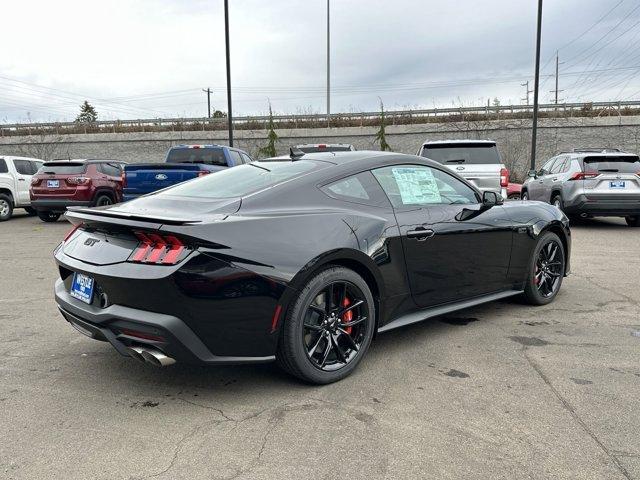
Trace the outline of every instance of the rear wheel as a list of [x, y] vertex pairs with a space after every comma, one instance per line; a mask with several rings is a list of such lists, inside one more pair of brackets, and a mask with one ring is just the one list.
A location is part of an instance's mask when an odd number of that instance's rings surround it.
[[13, 203], [10, 197], [4, 194], [0, 194], [0, 221], [5, 221], [10, 219], [12, 215], [13, 211]]
[[521, 195], [518, 193], [512, 193], [514, 194], [510, 194], [508, 197], [509, 200], [519, 200], [521, 199]]
[[640, 227], [640, 215], [636, 215], [638, 216], [629, 216], [625, 217], [626, 223], [627, 221], [628, 226], [633, 227]]
[[102, 194], [98, 195], [94, 203], [96, 207], [106, 206], [111, 205], [114, 203], [112, 199], [109, 195], [105, 194]]
[[521, 200], [525, 201], [529, 200], [529, 195], [527, 191], [526, 190], [521, 192]]
[[318, 384], [332, 383], [348, 376], [356, 367], [367, 352], [373, 336], [375, 325], [375, 312], [373, 296], [366, 282], [354, 271], [340, 267], [332, 267], [319, 273], [310, 280], [293, 303], [285, 318], [277, 354], [278, 363], [287, 372], [307, 382]]
[[524, 296], [527, 302], [533, 305], [542, 305], [550, 303], [556, 296], [561, 286], [564, 275], [566, 261], [564, 247], [560, 238], [555, 233], [547, 232], [541, 236], [531, 258], [529, 272], [525, 287]]
[[556, 194], [552, 196], [551, 203], [553, 205], [557, 208], [562, 211], [564, 207], [562, 196], [560, 194]]
[[37, 215], [37, 211], [32, 207], [25, 207], [25, 210], [29, 216], [33, 216]]
[[37, 216], [43, 221], [48, 223], [52, 223], [57, 221], [61, 215], [61, 214], [50, 211], [38, 211]]

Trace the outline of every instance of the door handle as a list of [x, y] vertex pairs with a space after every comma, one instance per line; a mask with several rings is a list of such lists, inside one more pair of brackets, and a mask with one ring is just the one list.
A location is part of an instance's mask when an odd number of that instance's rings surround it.
[[557, 177], [553, 177], [555, 178], [552, 178], [552, 181], [557, 181]]
[[20, 181], [24, 182], [26, 180], [23, 178], [18, 178], [18, 181]]
[[417, 229], [408, 231], [406, 234], [408, 238], [413, 238], [419, 241], [424, 241], [434, 236], [435, 232], [432, 229], [418, 228]]
[[543, 180], [539, 180], [539, 181], [537, 182], [541, 184], [545, 182]]

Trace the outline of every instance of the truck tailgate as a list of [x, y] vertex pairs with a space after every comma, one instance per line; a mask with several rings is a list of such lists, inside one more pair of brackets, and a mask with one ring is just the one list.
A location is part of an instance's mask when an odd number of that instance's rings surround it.
[[125, 186], [124, 191], [125, 199], [130, 199], [137, 196], [149, 193], [198, 177], [203, 168], [198, 164], [134, 164], [125, 166]]

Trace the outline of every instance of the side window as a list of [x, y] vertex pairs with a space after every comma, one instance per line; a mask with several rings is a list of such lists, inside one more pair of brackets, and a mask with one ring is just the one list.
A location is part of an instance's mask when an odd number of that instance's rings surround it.
[[5, 160], [0, 158], [0, 173], [8, 173], [8, 168]]
[[380, 207], [389, 207], [389, 202], [386, 197], [380, 186], [373, 176], [371, 172], [367, 171], [341, 179], [321, 187], [321, 190], [330, 197], [342, 201]]
[[540, 170], [541, 173], [544, 174], [548, 174], [551, 170], [555, 161], [556, 161], [556, 157], [554, 157], [547, 162], [546, 162]]
[[229, 153], [234, 165], [240, 165], [244, 162], [242, 160], [239, 152], [232, 150], [228, 150]]
[[43, 164], [43, 162], [35, 161], [31, 161], [32, 170], [32, 174], [36, 174]]
[[101, 172], [109, 176], [114, 177], [119, 177], [121, 176], [121, 172], [120, 167], [116, 164], [106, 163], [102, 163], [101, 162], [100, 167]]
[[559, 157], [555, 163], [554, 164], [550, 171], [550, 173], [555, 174], [561, 173], [564, 169], [566, 162], [566, 157]]
[[241, 153], [241, 156], [244, 163], [251, 163], [253, 161], [250, 156], [244, 153]]
[[414, 206], [462, 204], [474, 204], [479, 202], [475, 191], [456, 178], [440, 170], [418, 165], [399, 165], [374, 170], [373, 172], [394, 207]]
[[14, 159], [14, 165], [16, 169], [17, 172], [22, 175], [32, 175], [32, 169], [31, 162], [27, 160], [20, 160], [16, 159], [15, 161]]

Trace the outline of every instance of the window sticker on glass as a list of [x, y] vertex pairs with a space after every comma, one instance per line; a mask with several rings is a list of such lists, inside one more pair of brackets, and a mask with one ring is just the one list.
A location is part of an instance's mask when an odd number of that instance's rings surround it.
[[403, 204], [435, 204], [442, 203], [442, 201], [436, 180], [430, 168], [421, 168], [397, 167], [392, 169], [393, 175], [397, 183]]

